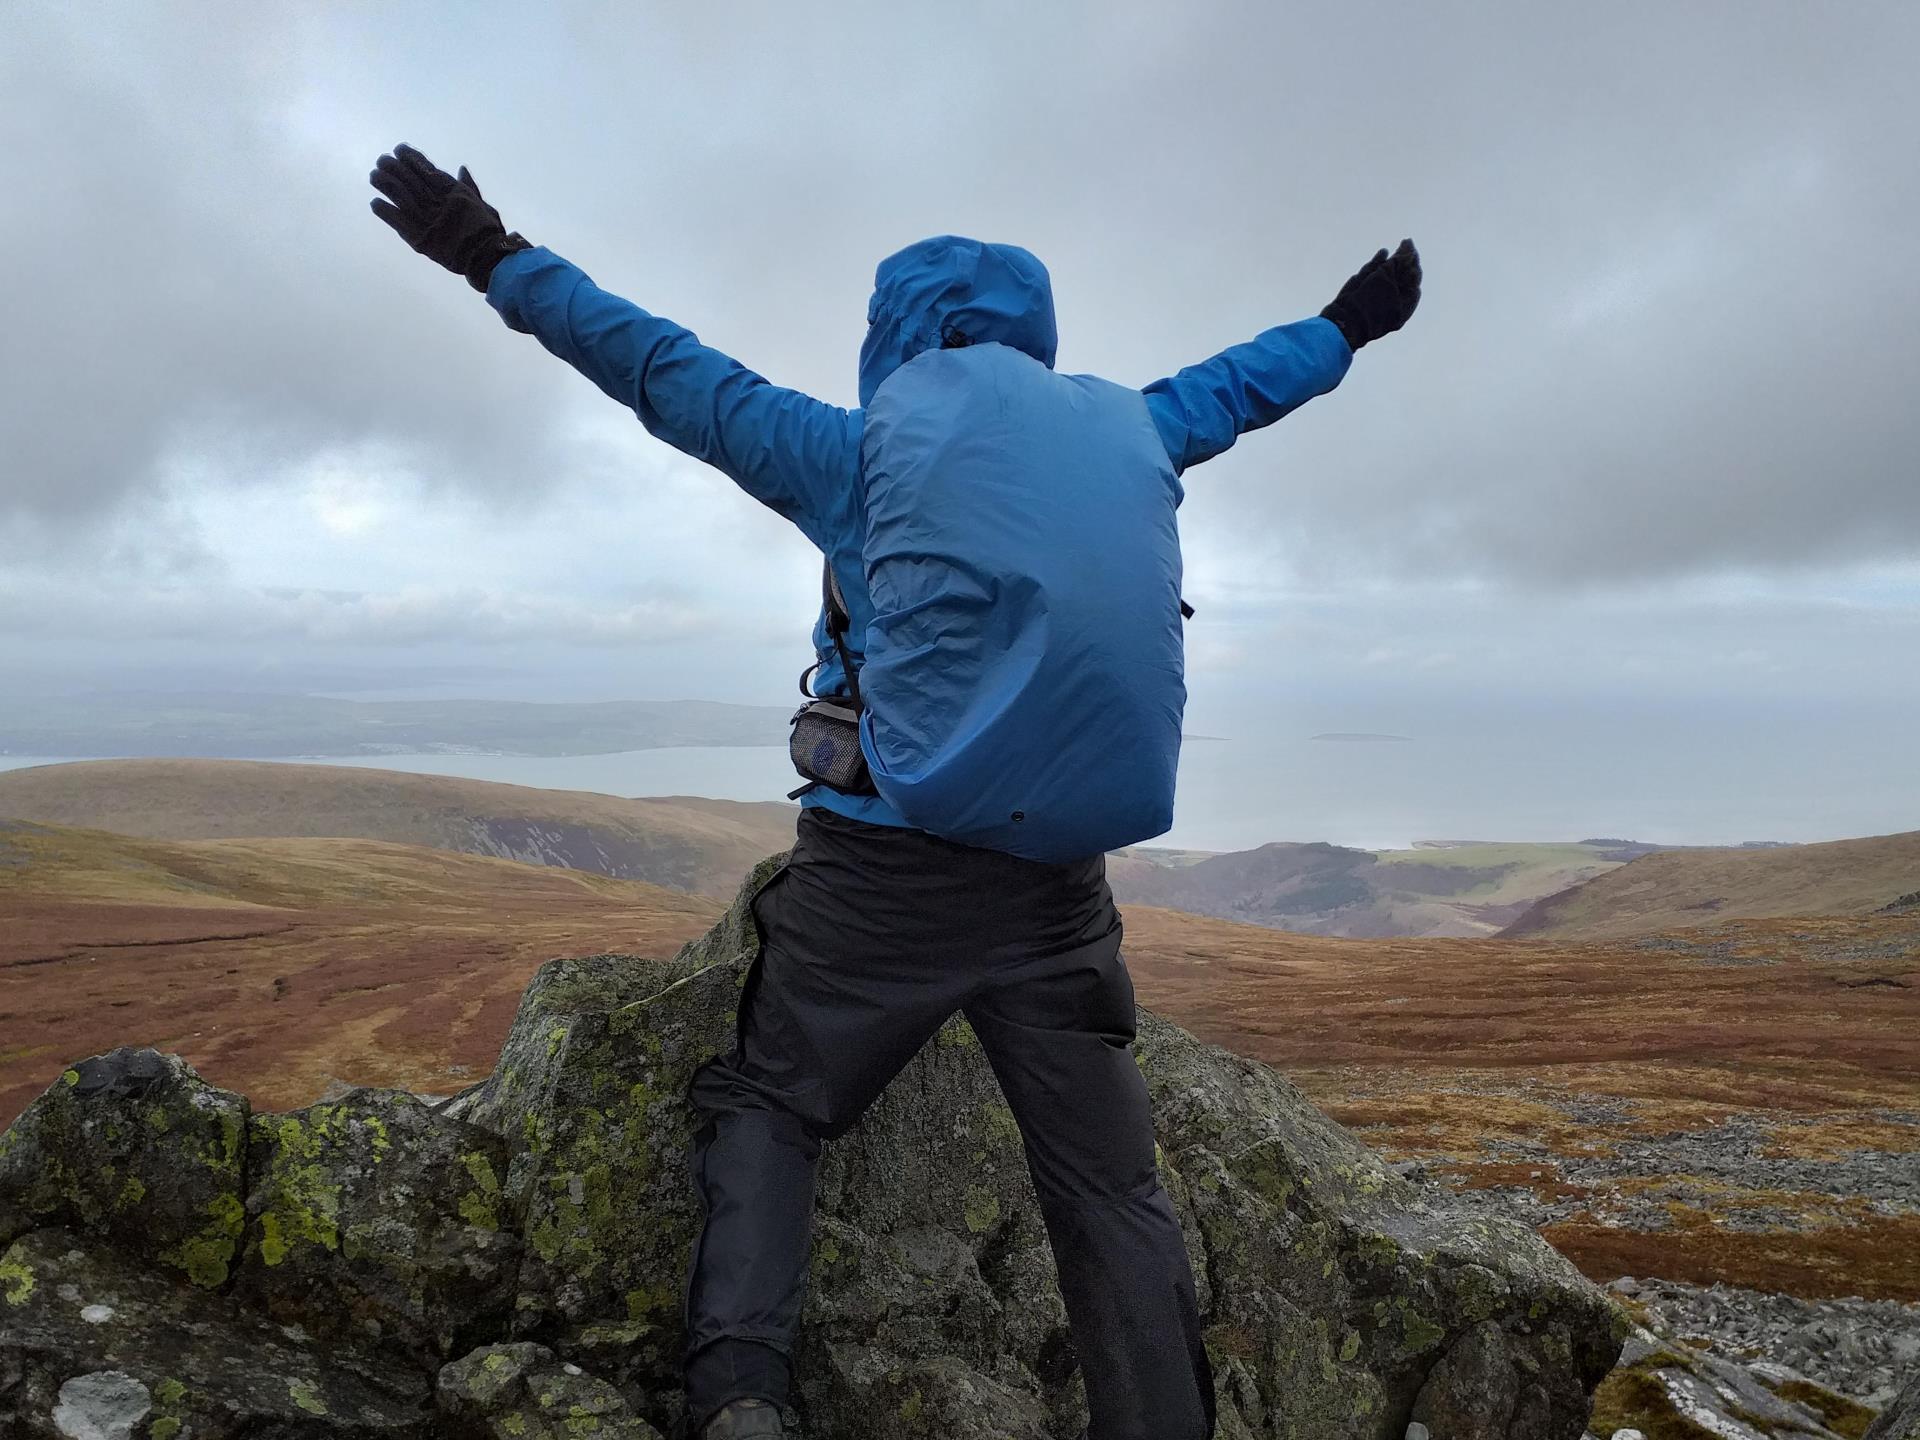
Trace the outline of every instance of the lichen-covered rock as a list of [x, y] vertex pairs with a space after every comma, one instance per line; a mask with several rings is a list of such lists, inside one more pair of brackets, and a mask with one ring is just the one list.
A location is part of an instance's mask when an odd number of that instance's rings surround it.
[[1430, 1372], [1413, 1407], [1413, 1421], [1426, 1426], [1430, 1435], [1446, 1436], [1450, 1440], [1504, 1440], [1519, 1400], [1519, 1379], [1512, 1362], [1505, 1331], [1491, 1321], [1483, 1321], [1454, 1343]]
[[1866, 1433], [1864, 1440], [1920, 1440], [1920, 1372], [1916, 1372], [1897, 1399], [1880, 1414]]
[[1043, 1402], [1028, 1385], [999, 1383], [955, 1357], [904, 1359], [892, 1348], [841, 1344], [826, 1345], [810, 1370], [809, 1435], [883, 1437], [896, 1440], [1048, 1440], [1064, 1432], [1056, 1428]]
[[485, 1346], [440, 1369], [434, 1393], [440, 1412], [469, 1433], [499, 1440], [660, 1440], [659, 1431], [632, 1412], [616, 1388], [559, 1359], [542, 1346], [525, 1342]]
[[250, 1123], [248, 1225], [236, 1292], [276, 1319], [299, 1323], [316, 1334], [355, 1333], [370, 1339], [390, 1339], [424, 1357], [438, 1361], [475, 1340], [503, 1332], [520, 1249], [502, 1192], [507, 1160], [505, 1143], [493, 1133], [435, 1113], [415, 1097], [399, 1091], [356, 1090], [335, 1101], [284, 1114], [256, 1114]]
[[44, 1228], [15, 1241], [0, 1260], [0, 1435], [72, 1440], [83, 1416], [103, 1421], [131, 1406], [140, 1386], [150, 1400], [140, 1433], [152, 1440], [231, 1440], [241, 1437], [327, 1437], [331, 1440], [424, 1440], [436, 1433], [426, 1377], [415, 1366], [360, 1345], [315, 1343], [297, 1329], [283, 1328], [233, 1301], [129, 1260], [92, 1239]]
[[1620, 1364], [1598, 1387], [1592, 1419], [1598, 1434], [1609, 1435], [1635, 1429], [1649, 1435], [1709, 1435], [1724, 1440], [1837, 1440], [1861, 1433], [1872, 1413], [1848, 1397], [1834, 1393], [1786, 1367], [1766, 1362], [1744, 1365], [1635, 1326], [1622, 1352]]
[[[0, 1221], [16, 1241], [0, 1262], [0, 1433], [48, 1434], [68, 1381], [107, 1374], [68, 1396], [114, 1423], [147, 1393], [149, 1440], [218, 1440], [225, 1436], [652, 1436], [676, 1417], [684, 1273], [698, 1218], [688, 1170], [692, 1073], [734, 1039], [740, 994], [758, 947], [749, 902], [778, 862], [757, 869], [722, 922], [668, 965], [618, 955], [554, 961], [534, 978], [490, 1080], [437, 1111], [394, 1092], [362, 1092], [286, 1115], [253, 1116], [174, 1061], [136, 1056], [76, 1068], [0, 1141]], [[1430, 1206], [1275, 1072], [1216, 1050], [1143, 1013], [1137, 1056], [1153, 1096], [1162, 1173], [1193, 1255], [1224, 1440], [1400, 1440], [1414, 1420], [1444, 1439], [1575, 1440], [1593, 1387], [1613, 1364], [1625, 1329], [1620, 1313], [1529, 1230]], [[810, 1440], [1070, 1440], [1086, 1425], [1084, 1394], [1018, 1132], [975, 1036], [955, 1020], [913, 1061], [859, 1126], [825, 1151], [818, 1189], [817, 1241], [798, 1352], [796, 1401]], [[178, 1258], [211, 1217], [223, 1225], [219, 1267]], [[138, 1217], [107, 1200], [132, 1176], [157, 1202]]]
[[36, 1227], [59, 1226], [108, 1239], [127, 1253], [159, 1263], [199, 1285], [215, 1288], [226, 1281], [242, 1235], [244, 1142], [248, 1111], [244, 1098], [208, 1085], [179, 1057], [124, 1048], [74, 1064], [0, 1136], [0, 1246]]
[[[1203, 1044], [1143, 1013], [1137, 1054], [1153, 1095], [1164, 1176], [1191, 1239], [1226, 1436], [1399, 1437], [1419, 1400], [1434, 1416], [1519, 1440], [1580, 1435], [1591, 1389], [1612, 1365], [1625, 1329], [1619, 1313], [1546, 1244], [1521, 1226], [1426, 1208], [1416, 1193], [1273, 1071]], [[826, 1150], [819, 1188], [819, 1235], [799, 1360], [801, 1404], [822, 1437], [863, 1436], [867, 1418], [905, 1404], [896, 1433], [949, 1433], [968, 1396], [994, 1395], [995, 1433], [1075, 1434], [1084, 1421], [1064, 1318], [1013, 1120], [971, 1031], [956, 1020], [910, 1064], [858, 1128]], [[549, 964], [533, 982], [495, 1074], [462, 1111], [518, 1146], [509, 1189], [524, 1198], [529, 1255], [521, 1273], [514, 1332], [651, 1393], [672, 1387], [679, 1348], [679, 1298], [696, 1219], [686, 1170], [690, 1117], [683, 1093], [695, 1067], [732, 1040], [740, 991], [758, 946], [748, 904], [772, 869], [763, 866], [716, 929], [664, 970], [610, 956]]]
[[697, 1216], [688, 1165], [689, 1115], [684, 1096], [694, 1070], [731, 1043], [745, 968], [736, 961], [758, 945], [746, 905], [779, 864], [771, 860], [756, 869], [723, 921], [667, 966], [615, 955], [552, 961], [531, 982], [491, 1078], [449, 1111], [502, 1134], [515, 1148], [506, 1190], [521, 1214], [526, 1248], [515, 1304], [514, 1334], [550, 1340], [564, 1336], [567, 1356], [663, 1387], [673, 1385], [679, 1356], [680, 1299]]

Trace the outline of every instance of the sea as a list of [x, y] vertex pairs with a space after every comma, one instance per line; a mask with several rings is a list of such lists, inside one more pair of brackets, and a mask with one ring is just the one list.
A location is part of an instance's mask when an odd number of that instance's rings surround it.
[[[1569, 841], [1602, 836], [1682, 845], [1802, 842], [1920, 829], [1920, 768], [1911, 736], [1870, 731], [1813, 742], [1773, 726], [1747, 731], [1735, 725], [1640, 735], [1599, 728], [1584, 734], [1548, 727], [1405, 737], [1189, 739], [1182, 752], [1174, 828], [1155, 845], [1209, 851], [1245, 849], [1276, 841], [1321, 841], [1372, 849], [1451, 841]], [[445, 753], [309, 759], [299, 763], [363, 766], [626, 796], [690, 795], [742, 801], [781, 801], [797, 783], [783, 746], [661, 749], [567, 757]], [[64, 757], [0, 756], [0, 770], [57, 762]]]

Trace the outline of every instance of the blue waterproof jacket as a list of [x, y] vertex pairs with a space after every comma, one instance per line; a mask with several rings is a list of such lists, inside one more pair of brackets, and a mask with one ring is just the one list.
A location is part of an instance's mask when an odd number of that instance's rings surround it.
[[[650, 433], [722, 471], [755, 498], [794, 522], [831, 563], [850, 613], [849, 646], [859, 664], [874, 611], [866, 583], [867, 488], [861, 466], [865, 410], [848, 410], [773, 384], [680, 326], [598, 288], [582, 270], [543, 247], [506, 255], [493, 271], [487, 297], [510, 327], [532, 335], [636, 414]], [[859, 366], [859, 395], [864, 408], [892, 373], [919, 354], [953, 345], [1000, 344], [1052, 368], [1057, 340], [1050, 280], [1039, 260], [1021, 248], [941, 235], [906, 248], [879, 264]], [[1276, 327], [1144, 388], [1145, 407], [1175, 474], [1227, 450], [1240, 434], [1269, 424], [1340, 383], [1353, 357], [1337, 326], [1320, 317]], [[803, 802], [868, 822], [901, 826], [909, 823], [881, 798], [849, 795], [821, 787]], [[821, 615], [814, 628], [817, 694], [846, 694], [845, 678]]]

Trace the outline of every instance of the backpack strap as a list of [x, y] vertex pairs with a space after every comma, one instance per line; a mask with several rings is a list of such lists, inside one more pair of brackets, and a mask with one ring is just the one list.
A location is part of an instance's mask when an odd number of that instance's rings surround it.
[[842, 664], [854, 711], [860, 711], [864, 708], [859, 689], [857, 668], [853, 662], [845, 640], [846, 633], [850, 628], [850, 615], [829, 558], [823, 563], [823, 601], [828, 632]]

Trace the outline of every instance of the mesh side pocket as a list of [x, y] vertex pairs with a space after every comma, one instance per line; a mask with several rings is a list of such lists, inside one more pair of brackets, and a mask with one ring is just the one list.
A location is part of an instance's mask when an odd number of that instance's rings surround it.
[[794, 716], [789, 753], [799, 775], [845, 793], [864, 795], [877, 794], [860, 744], [857, 711], [830, 701], [816, 701], [800, 709]]

